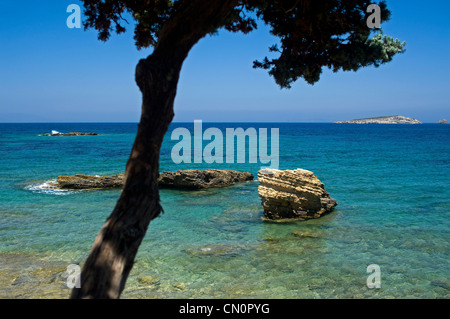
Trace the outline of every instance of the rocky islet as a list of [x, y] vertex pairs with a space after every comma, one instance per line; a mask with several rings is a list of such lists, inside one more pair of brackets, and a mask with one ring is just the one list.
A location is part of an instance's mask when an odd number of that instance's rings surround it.
[[423, 123], [415, 119], [403, 116], [396, 115], [394, 116], [384, 116], [368, 118], [358, 119], [343, 121], [338, 121], [334, 123], [341, 124], [421, 124]]

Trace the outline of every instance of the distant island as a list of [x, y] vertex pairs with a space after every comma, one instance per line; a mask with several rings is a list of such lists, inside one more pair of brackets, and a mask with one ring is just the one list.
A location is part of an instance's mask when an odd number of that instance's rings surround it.
[[397, 115], [395, 116], [387, 116], [375, 117], [371, 118], [357, 119], [345, 121], [340, 121], [334, 122], [340, 124], [345, 124], [349, 123], [350, 124], [422, 124], [421, 122], [415, 119]]
[[73, 132], [63, 133], [53, 130], [52, 131], [50, 134], [43, 134], [43, 136], [84, 136], [88, 135], [89, 136], [93, 136], [98, 135], [98, 133], [90, 132]]
[[438, 121], [438, 124], [448, 124], [448, 121], [445, 119], [441, 119], [443, 120]]

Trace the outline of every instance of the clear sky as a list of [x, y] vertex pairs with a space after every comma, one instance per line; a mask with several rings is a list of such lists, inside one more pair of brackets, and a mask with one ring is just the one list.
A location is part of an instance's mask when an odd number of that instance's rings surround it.
[[[194, 48], [183, 66], [175, 106], [175, 121], [191, 122], [196, 118], [204, 121], [269, 122], [324, 122], [385, 115], [402, 115], [432, 123], [444, 118], [450, 119], [450, 0], [417, 1], [386, 0], [392, 12], [391, 21], [382, 25], [384, 33], [407, 42], [407, 52], [395, 57], [394, 61], [379, 68], [370, 67], [359, 71], [334, 73], [325, 70], [319, 83], [312, 86], [300, 79], [290, 90], [281, 90], [264, 70], [253, 70], [252, 62], [267, 55], [269, 46], [277, 42], [263, 25], [250, 35], [232, 34], [222, 31], [218, 35], [201, 40]], [[133, 42], [132, 24], [126, 34], [112, 36], [107, 43], [97, 41], [97, 32], [80, 29], [70, 29], [66, 26], [67, 6], [72, 3], [82, 5], [76, 0], [19, 1], [15, 0], [1, 0], [0, 5], [0, 122], [138, 122], [140, 112], [140, 93], [134, 81], [134, 73], [137, 62], [151, 53], [151, 49], [138, 51]]]

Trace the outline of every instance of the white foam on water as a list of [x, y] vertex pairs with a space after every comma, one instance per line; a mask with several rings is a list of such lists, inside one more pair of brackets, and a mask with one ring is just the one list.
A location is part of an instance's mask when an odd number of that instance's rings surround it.
[[35, 193], [47, 194], [56, 195], [67, 195], [75, 193], [75, 191], [60, 189], [55, 186], [55, 185], [57, 181], [55, 180], [51, 180], [40, 184], [34, 185], [29, 185], [24, 188]]

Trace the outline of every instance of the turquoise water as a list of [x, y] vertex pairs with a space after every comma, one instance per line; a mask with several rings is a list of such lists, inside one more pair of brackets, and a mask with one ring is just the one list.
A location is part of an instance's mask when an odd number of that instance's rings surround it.
[[[203, 123], [203, 128], [216, 127], [224, 132], [227, 127], [280, 128], [280, 169], [304, 168], [314, 172], [339, 204], [334, 212], [319, 219], [287, 224], [262, 222], [262, 207], [257, 192], [258, 182], [241, 183], [227, 188], [196, 191], [161, 190], [161, 198], [165, 213], [151, 223], [124, 292], [123, 298], [450, 298], [449, 238], [450, 232], [450, 126], [429, 124], [419, 125], [377, 125], [254, 123]], [[70, 264], [82, 264], [101, 226], [112, 210], [120, 194], [120, 190], [82, 191], [60, 191], [45, 189], [43, 185], [61, 175], [85, 174], [108, 175], [123, 172], [137, 128], [137, 124], [0, 124], [0, 298], [66, 298], [71, 291], [65, 286], [65, 268]], [[256, 175], [262, 163], [206, 164], [174, 164], [169, 153], [176, 142], [170, 140], [170, 131], [180, 126], [193, 130], [193, 123], [172, 124], [161, 151], [161, 171], [191, 168], [214, 168], [250, 171]], [[369, 289], [366, 285], [367, 265], [378, 264], [381, 270], [381, 289]], [[41, 136], [51, 130], [97, 132], [99, 136], [61, 137]]]

